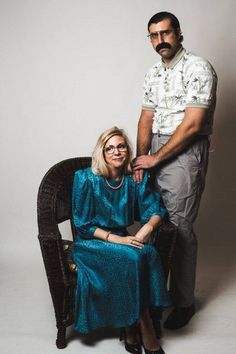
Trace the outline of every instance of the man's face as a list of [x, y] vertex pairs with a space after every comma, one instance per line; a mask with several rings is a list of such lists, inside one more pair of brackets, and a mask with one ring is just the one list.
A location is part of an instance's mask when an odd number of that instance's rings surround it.
[[180, 38], [181, 35], [179, 30], [175, 30], [171, 25], [171, 23], [169, 19], [165, 19], [155, 24], [151, 24], [149, 28], [149, 36], [153, 47], [158, 53], [162, 58], [165, 63], [167, 63], [171, 61], [171, 60], [179, 49], [181, 45]]

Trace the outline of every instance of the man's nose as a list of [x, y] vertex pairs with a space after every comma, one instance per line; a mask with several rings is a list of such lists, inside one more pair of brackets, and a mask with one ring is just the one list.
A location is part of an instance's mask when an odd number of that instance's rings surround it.
[[158, 35], [158, 42], [161, 43], [165, 42], [163, 34], [159, 32]]

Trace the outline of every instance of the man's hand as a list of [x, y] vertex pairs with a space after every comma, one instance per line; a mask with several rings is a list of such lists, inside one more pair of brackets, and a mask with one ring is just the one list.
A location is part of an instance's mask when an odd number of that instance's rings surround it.
[[138, 170], [134, 171], [133, 172], [133, 178], [135, 182], [140, 183], [142, 181], [143, 177], [143, 171], [144, 173], [143, 169]]
[[133, 173], [133, 178], [135, 182], [139, 183], [142, 181], [143, 177], [143, 171], [144, 169], [148, 169], [153, 167], [156, 165], [156, 161], [153, 155], [143, 155], [136, 157], [133, 161], [132, 167]]
[[133, 167], [133, 171], [135, 171], [143, 169], [149, 169], [155, 166], [157, 162], [156, 163], [156, 159], [154, 155], [142, 155], [137, 157], [133, 160], [132, 169]]

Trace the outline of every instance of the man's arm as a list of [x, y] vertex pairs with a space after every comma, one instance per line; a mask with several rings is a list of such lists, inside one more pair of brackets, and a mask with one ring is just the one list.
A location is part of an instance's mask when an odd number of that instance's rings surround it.
[[194, 137], [198, 135], [201, 131], [202, 126], [206, 118], [208, 113], [208, 109], [204, 108], [188, 107], [186, 109], [184, 118], [181, 124], [177, 128], [166, 144], [161, 147], [157, 152], [151, 155], [142, 155], [137, 157], [134, 161], [133, 166], [133, 170], [136, 171], [142, 169], [148, 169], [153, 167], [157, 165], [161, 162], [177, 155], [192, 141]]
[[137, 142], [137, 156], [143, 155], [147, 155], [151, 147], [152, 133], [152, 126], [154, 114], [154, 111], [142, 110], [140, 118], [138, 123]]
[[[148, 155], [149, 152], [151, 147], [152, 135], [152, 126], [154, 114], [154, 111], [142, 110], [141, 115], [139, 119], [138, 125], [137, 140], [137, 151], [136, 156], [147, 155]], [[140, 168], [135, 170], [133, 176], [135, 181], [137, 182], [141, 182], [143, 177], [143, 169]]]

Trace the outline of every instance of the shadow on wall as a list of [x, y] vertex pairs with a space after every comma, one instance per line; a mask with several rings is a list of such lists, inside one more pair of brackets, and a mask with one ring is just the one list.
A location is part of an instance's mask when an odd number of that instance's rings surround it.
[[203, 196], [199, 215], [195, 227], [199, 242], [198, 274], [197, 289], [197, 295], [199, 307], [203, 307], [208, 302], [219, 296], [225, 289], [230, 287], [231, 283], [235, 281], [236, 263], [235, 251], [236, 245], [235, 232], [236, 190], [236, 168], [234, 152], [236, 147], [236, 99], [235, 101], [236, 82], [229, 82], [224, 88], [223, 86], [220, 93], [218, 89], [218, 101], [216, 113], [214, 134], [212, 140], [209, 167], [205, 192]]

